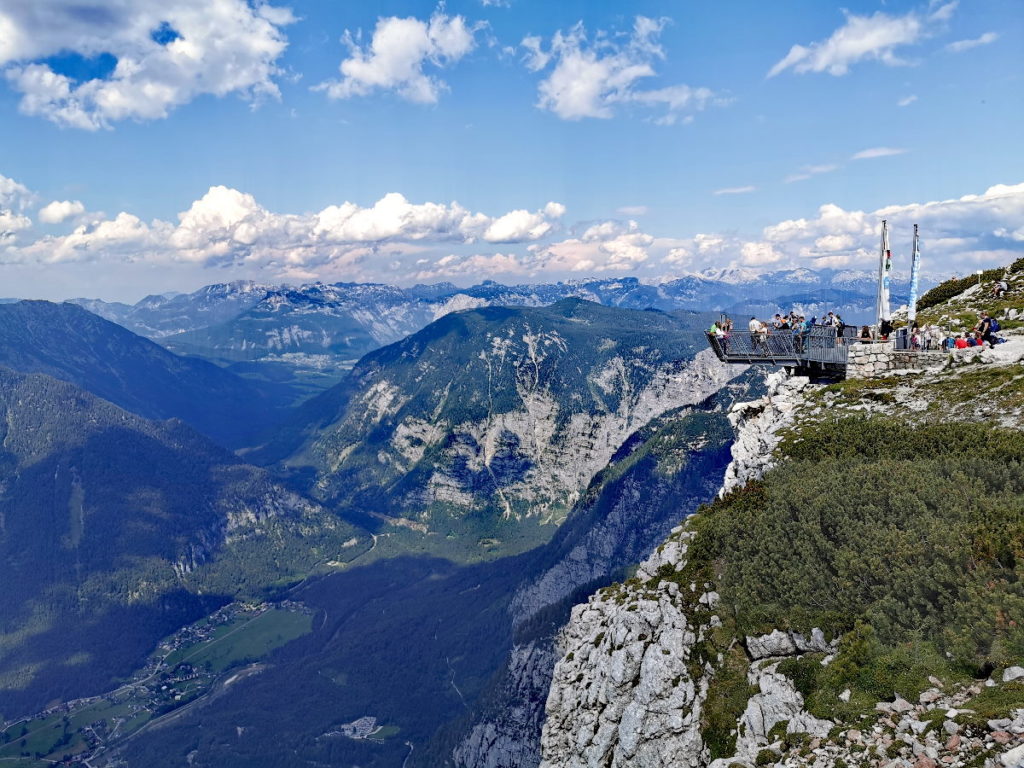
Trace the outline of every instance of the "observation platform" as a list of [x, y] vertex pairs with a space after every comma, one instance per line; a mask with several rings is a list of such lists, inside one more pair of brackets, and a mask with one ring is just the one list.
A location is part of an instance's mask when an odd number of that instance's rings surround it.
[[742, 331], [735, 331], [726, 335], [706, 334], [710, 347], [722, 362], [748, 364], [762, 364], [792, 368], [795, 373], [812, 377], [835, 376], [845, 375], [851, 346], [858, 343], [858, 328], [854, 326], [845, 327], [840, 335], [835, 328], [824, 326], [814, 326], [807, 333], [796, 334], [789, 330], [771, 331], [765, 334]]

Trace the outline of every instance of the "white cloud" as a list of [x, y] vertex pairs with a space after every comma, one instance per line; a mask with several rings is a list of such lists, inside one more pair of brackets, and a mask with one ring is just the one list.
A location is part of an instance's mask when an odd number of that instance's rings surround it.
[[326, 92], [330, 98], [341, 99], [367, 95], [377, 90], [392, 91], [408, 101], [419, 103], [436, 103], [441, 92], [448, 89], [445, 82], [423, 71], [426, 65], [441, 69], [457, 62], [476, 47], [475, 33], [480, 27], [468, 25], [464, 16], [449, 17], [438, 9], [427, 22], [415, 18], [379, 17], [370, 42], [365, 48], [360, 45], [361, 32], [355, 35], [346, 30], [343, 42], [350, 48], [351, 56], [342, 61], [340, 67], [341, 79], [322, 83], [314, 88]]
[[[0, 251], [0, 261], [33, 261], [45, 263], [100, 260], [145, 261], [156, 263], [190, 263], [202, 266], [243, 266], [291, 277], [318, 269], [344, 272], [383, 254], [404, 257], [441, 243], [470, 244], [478, 242], [529, 243], [548, 235], [565, 213], [564, 205], [551, 201], [538, 211], [517, 210], [494, 217], [471, 212], [457, 203], [412, 203], [398, 193], [387, 194], [369, 208], [350, 202], [329, 206], [314, 214], [275, 213], [265, 208], [252, 195], [217, 185], [179, 214], [177, 224], [157, 219], [148, 223], [124, 211], [111, 220], [98, 216], [82, 223], [67, 235], [41, 237], [22, 247]], [[83, 203], [66, 201], [48, 204], [40, 214], [41, 220], [51, 224], [85, 212]], [[9, 241], [13, 232], [32, 225], [26, 216], [0, 215], [4, 240]], [[29, 190], [8, 180], [0, 185], [0, 194], [26, 196]], [[367, 279], [381, 278], [368, 272], [358, 274]]]
[[77, 201], [54, 201], [41, 208], [38, 213], [38, 217], [41, 222], [51, 224], [56, 224], [65, 221], [66, 219], [82, 215], [85, 211], [85, 207], [81, 202]]
[[745, 185], [747, 186], [730, 187], [713, 190], [712, 195], [718, 196], [725, 195], [733, 195], [750, 193], [756, 191], [757, 187], [753, 185]]
[[874, 268], [882, 219], [888, 219], [892, 233], [891, 241], [900, 267], [909, 267], [909, 251], [913, 223], [920, 224], [925, 272], [938, 278], [976, 266], [992, 266], [1009, 262], [1024, 254], [1024, 187], [1023, 183], [1015, 185], [995, 185], [981, 194], [934, 202], [891, 205], [873, 211], [847, 210], [835, 204], [822, 204], [814, 218], [784, 220], [764, 228], [758, 237], [750, 238], [732, 234], [701, 233], [682, 245], [675, 245], [659, 259], [665, 266], [683, 263], [690, 269], [751, 267], [756, 269], [846, 267], [870, 271]]
[[33, 193], [21, 183], [0, 174], [0, 207], [12, 207], [22, 211], [33, 201], [34, 197]]
[[835, 171], [840, 167], [834, 164], [823, 164], [821, 165], [812, 165], [804, 166], [799, 172], [788, 175], [783, 179], [784, 183], [791, 183], [811, 178], [814, 176]]
[[851, 160], [873, 159], [877, 158], [893, 156], [903, 154], [908, 151], [904, 148], [879, 147], [875, 147], [859, 151], [851, 156]]
[[560, 204], [552, 202], [547, 204], [544, 210], [532, 213], [525, 210], [518, 210], [512, 211], [491, 222], [483, 234], [483, 239], [492, 243], [520, 242], [530, 240], [536, 240], [546, 235], [552, 230], [553, 222], [565, 214], [565, 207]]
[[[889, 219], [896, 258], [905, 259], [913, 222], [921, 225], [926, 273], [941, 277], [962, 269], [1003, 264], [1024, 254], [1024, 184], [993, 186], [981, 194], [940, 201], [891, 205], [870, 212], [823, 204], [811, 216], [778, 221], [756, 233], [706, 232], [687, 237], [653, 237], [632, 220], [590, 222], [568, 238], [553, 239], [566, 208], [558, 203], [490, 215], [466, 209], [457, 203], [412, 202], [394, 192], [365, 207], [348, 201], [310, 214], [272, 212], [247, 193], [217, 185], [171, 220], [143, 220], [127, 211], [109, 219], [83, 212], [71, 232], [61, 235], [35, 234], [30, 214], [38, 198], [23, 185], [0, 175], [0, 269], [33, 269], [50, 264], [57, 282], [93, 263], [116, 264], [137, 263], [165, 275], [201, 274], [201, 268], [224, 267], [234, 276], [262, 279], [379, 281], [404, 284], [429, 279], [477, 280], [497, 275], [532, 280], [549, 280], [590, 274], [738, 268], [756, 270], [804, 267], [847, 267], [870, 270], [874, 266], [881, 219]], [[490, 242], [508, 243], [495, 252], [486, 252]]]
[[[277, 61], [288, 45], [282, 29], [295, 20], [289, 9], [240, 0], [167, 0], [163, 2], [88, 4], [67, 0], [35, 0], [31, 3], [7, 4], [0, 14], [0, 66], [12, 87], [23, 95], [19, 108], [24, 114], [42, 116], [62, 126], [94, 130], [124, 119], [148, 120], [166, 117], [170, 111], [204, 94], [222, 96], [234, 92], [252, 100], [280, 95], [274, 79], [279, 73]], [[114, 65], [109, 74], [79, 81], [55, 71], [44, 58], [69, 52], [89, 61], [112, 55]]]
[[535, 270], [550, 273], [570, 273], [613, 271], [629, 272], [650, 258], [649, 250], [655, 241], [653, 237], [640, 231], [636, 222], [630, 221], [625, 224], [613, 221], [606, 221], [589, 226], [581, 236], [564, 240], [547, 246], [532, 246], [528, 249], [532, 257]]
[[0, 244], [13, 242], [17, 232], [28, 229], [32, 226], [32, 220], [23, 213], [33, 202], [35, 197], [28, 188], [13, 179], [0, 175]]
[[669, 20], [636, 16], [632, 32], [624, 38], [600, 30], [591, 41], [581, 21], [567, 32], [556, 31], [546, 49], [540, 36], [527, 36], [521, 42], [524, 64], [530, 71], [538, 72], [553, 64], [550, 74], [540, 82], [538, 107], [551, 111], [564, 120], [579, 120], [585, 118], [612, 118], [621, 105], [636, 105], [658, 110], [657, 123], [674, 124], [683, 111], [700, 111], [717, 98], [708, 88], [695, 88], [682, 84], [647, 90], [638, 89], [638, 85], [645, 79], [656, 75], [653, 63], [666, 57], [657, 39]]
[[620, 215], [630, 217], [637, 217], [647, 215], [650, 209], [647, 206], [638, 205], [636, 206], [622, 206], [615, 211]]
[[12, 240], [17, 232], [30, 228], [32, 225], [31, 219], [24, 215], [16, 213], [8, 209], [0, 209], [0, 243]]
[[904, 107], [908, 106], [918, 100], [917, 95], [909, 95], [902, 98], [896, 103], [900, 107]]
[[949, 19], [957, 3], [951, 1], [930, 12], [913, 11], [895, 16], [879, 11], [870, 16], [861, 16], [845, 11], [846, 22], [827, 39], [807, 45], [793, 45], [788, 54], [773, 66], [766, 76], [773, 77], [788, 69], [797, 73], [826, 72], [835, 76], [845, 75], [852, 65], [862, 61], [873, 60], [892, 66], [907, 63], [896, 54], [897, 49], [916, 44], [931, 33], [933, 27]]
[[987, 32], [976, 38], [957, 41], [951, 43], [946, 46], [947, 50], [954, 53], [958, 53], [995, 42], [1000, 36], [994, 32]]

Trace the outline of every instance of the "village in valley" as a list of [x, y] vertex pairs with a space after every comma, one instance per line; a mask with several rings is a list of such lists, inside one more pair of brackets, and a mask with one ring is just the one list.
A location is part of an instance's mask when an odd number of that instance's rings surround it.
[[185, 708], [219, 688], [226, 688], [246, 676], [258, 673], [264, 666], [260, 663], [271, 651], [312, 630], [313, 613], [299, 602], [285, 601], [277, 603], [232, 603], [165, 638], [150, 657], [148, 663], [118, 688], [101, 695], [57, 703], [34, 715], [3, 723], [0, 733], [0, 760], [5, 767], [26, 768], [59, 765], [103, 766], [116, 764], [109, 755], [113, 747], [156, 722], [180, 714]]

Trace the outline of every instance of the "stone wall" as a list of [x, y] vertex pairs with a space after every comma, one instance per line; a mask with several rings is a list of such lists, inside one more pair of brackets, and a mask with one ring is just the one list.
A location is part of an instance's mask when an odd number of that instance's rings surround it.
[[850, 346], [848, 358], [846, 377], [850, 379], [862, 379], [889, 375], [901, 371], [934, 369], [944, 366], [950, 355], [942, 351], [918, 351], [896, 350], [888, 343], [856, 344]]

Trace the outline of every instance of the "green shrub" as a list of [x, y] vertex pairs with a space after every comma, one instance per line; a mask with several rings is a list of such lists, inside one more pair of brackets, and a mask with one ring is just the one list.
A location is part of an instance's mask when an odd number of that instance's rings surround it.
[[757, 754], [755, 763], [759, 766], [771, 765], [777, 762], [778, 756], [774, 750], [768, 749], [762, 749]]
[[836, 680], [857, 682], [850, 689], [889, 698], [898, 688], [913, 693], [930, 670], [948, 666], [946, 654], [967, 671], [978, 671], [1024, 656], [1024, 435], [983, 425], [949, 424], [915, 428], [889, 419], [849, 418], [805, 428], [801, 441], [782, 446], [788, 461], [747, 487], [709, 505], [694, 521], [695, 537], [683, 576], [687, 584], [695, 574], [712, 574], [740, 634], [755, 634], [774, 628], [807, 631], [816, 625], [837, 636], [860, 626], [832, 666]]
[[[926, 293], [918, 300], [917, 309], [920, 311], [945, 302], [968, 289], [979, 282], [979, 278], [976, 274], [961, 278], [953, 278], [937, 285]], [[990, 282], [1002, 279], [1005, 269], [1001, 267], [984, 271], [981, 276], [981, 280]]]
[[747, 682], [748, 660], [741, 647], [737, 645], [724, 654], [723, 661], [711, 680], [701, 718], [701, 736], [708, 748], [712, 759], [728, 757], [735, 753], [737, 721], [745, 709], [749, 698], [759, 690]]

